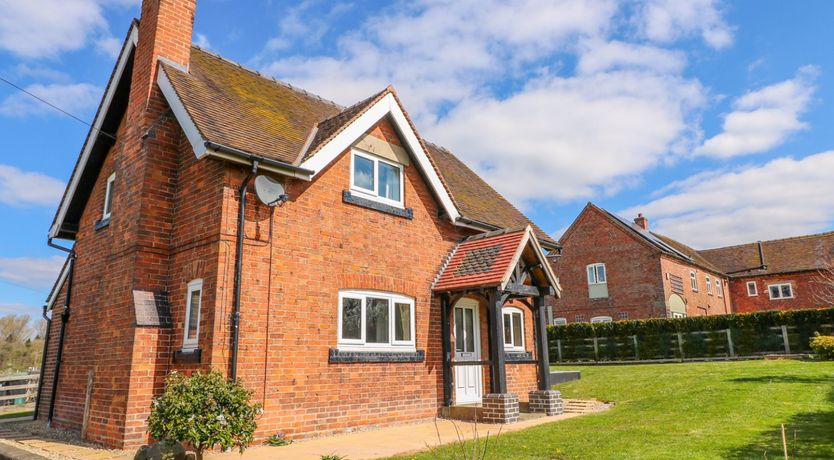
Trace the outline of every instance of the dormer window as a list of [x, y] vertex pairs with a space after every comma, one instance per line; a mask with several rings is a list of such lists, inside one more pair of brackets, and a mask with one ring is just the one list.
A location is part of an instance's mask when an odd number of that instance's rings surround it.
[[364, 152], [353, 150], [352, 155], [351, 178], [351, 191], [363, 197], [386, 204], [403, 208], [403, 166]]

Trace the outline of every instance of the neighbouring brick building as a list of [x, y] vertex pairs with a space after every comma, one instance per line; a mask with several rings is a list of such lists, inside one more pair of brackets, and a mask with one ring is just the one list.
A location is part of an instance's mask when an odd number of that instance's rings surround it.
[[80, 430], [86, 440], [126, 449], [147, 441], [146, 419], [168, 373], [213, 368], [241, 381], [264, 407], [257, 434], [261, 438], [280, 432], [297, 437], [433, 417], [454, 404], [485, 402], [485, 420], [511, 422], [528, 398], [531, 409], [551, 413], [559, 401], [549, 389], [544, 298], [561, 292], [543, 252], [559, 246], [446, 149], [422, 140], [390, 87], [347, 109], [191, 46], [195, 0], [143, 0], [141, 21], [133, 22], [49, 233], [50, 240], [70, 240], [73, 248], [47, 303], [51, 319], [37, 416], [57, 427]]
[[670, 238], [650, 231], [648, 220], [641, 216], [630, 222], [589, 202], [560, 239], [561, 249], [550, 254], [549, 259], [564, 291], [561, 297], [552, 301], [554, 324], [581, 322], [725, 314], [731, 311], [727, 276], [695, 250]]
[[831, 298], [826, 298], [823, 292], [831, 292], [831, 287], [825, 288], [821, 271], [829, 269], [834, 261], [834, 231], [825, 233], [751, 243], [700, 251], [702, 255], [711, 261], [730, 277], [731, 295], [734, 312], [741, 313], [771, 310], [786, 310], [834, 306]]
[[822, 282], [821, 270], [831, 267], [834, 260], [834, 232], [825, 233], [704, 250], [697, 250], [663, 235], [650, 231], [648, 219], [641, 215], [630, 221], [589, 203], [561, 237], [561, 248], [548, 256], [564, 290], [562, 297], [552, 301], [554, 323], [559, 323], [692, 316], [823, 307], [834, 306], [822, 293], [827, 291]]

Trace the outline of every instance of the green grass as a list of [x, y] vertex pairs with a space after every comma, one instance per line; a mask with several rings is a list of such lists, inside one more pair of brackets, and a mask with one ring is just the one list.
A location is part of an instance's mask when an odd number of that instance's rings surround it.
[[[614, 366], [566, 366], [553, 369], [578, 369], [582, 371], [582, 380], [557, 386], [566, 398], [594, 398], [615, 402], [614, 407], [606, 412], [588, 415], [501, 435], [488, 458], [498, 459], [727, 459], [782, 459], [780, 424], [785, 424], [791, 458], [834, 459], [834, 363], [791, 361], [786, 360]], [[449, 446], [434, 452], [412, 455], [407, 458], [457, 458]]]
[[30, 409], [26, 410], [13, 412], [8, 412], [0, 414], [0, 420], [5, 419], [23, 417], [30, 416], [34, 416], [34, 410]]

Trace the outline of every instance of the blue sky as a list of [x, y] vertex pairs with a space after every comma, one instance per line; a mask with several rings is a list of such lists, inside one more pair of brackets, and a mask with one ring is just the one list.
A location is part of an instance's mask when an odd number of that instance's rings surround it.
[[[193, 41], [211, 50], [347, 106], [392, 83], [423, 136], [451, 149], [547, 231], [558, 237], [588, 200], [629, 217], [642, 211], [656, 230], [701, 248], [823, 231], [834, 228], [834, 129], [834, 57], [828, 44], [834, 43], [834, 3], [825, 0], [724, 2], [718, 1], [514, 0], [375, 2], [200, 0]], [[88, 128], [0, 83], [0, 132], [4, 141], [0, 158], [0, 212], [5, 224], [0, 229], [0, 313], [23, 312], [37, 315], [64, 255], [46, 246], [46, 233]], [[92, 119], [130, 20], [139, 14], [138, 0], [0, 0], [0, 75], [88, 121]]]

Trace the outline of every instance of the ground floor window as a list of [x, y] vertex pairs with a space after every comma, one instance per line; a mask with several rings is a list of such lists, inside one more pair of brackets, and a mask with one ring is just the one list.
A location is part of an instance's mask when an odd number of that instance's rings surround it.
[[342, 290], [339, 294], [338, 325], [338, 343], [340, 349], [377, 350], [411, 350], [415, 349], [414, 299], [399, 294], [371, 291]]
[[567, 318], [562, 317], [558, 317], [553, 319], [553, 325], [566, 325], [567, 323]]
[[628, 312], [619, 312], [618, 315], [618, 320], [627, 320], [629, 319]]
[[200, 315], [203, 282], [201, 278], [189, 282], [187, 286], [186, 311], [184, 326], [184, 331], [183, 350], [192, 350], [198, 347]]
[[755, 281], [750, 281], [746, 283], [746, 284], [748, 296], [756, 296], [758, 295], [757, 290], [757, 286]]
[[778, 284], [774, 284], [768, 285], [768, 290], [770, 299], [773, 300], [793, 298], [792, 285], [789, 283], [780, 283]]
[[671, 317], [674, 318], [682, 318], [686, 317], [686, 315], [685, 313], [672, 311], [671, 313]]
[[591, 318], [591, 323], [603, 323], [612, 322], [612, 317], [610, 316], [594, 316], [596, 317]]
[[504, 347], [506, 351], [524, 351], [524, 326], [523, 313], [520, 309], [509, 307], [503, 309]]

